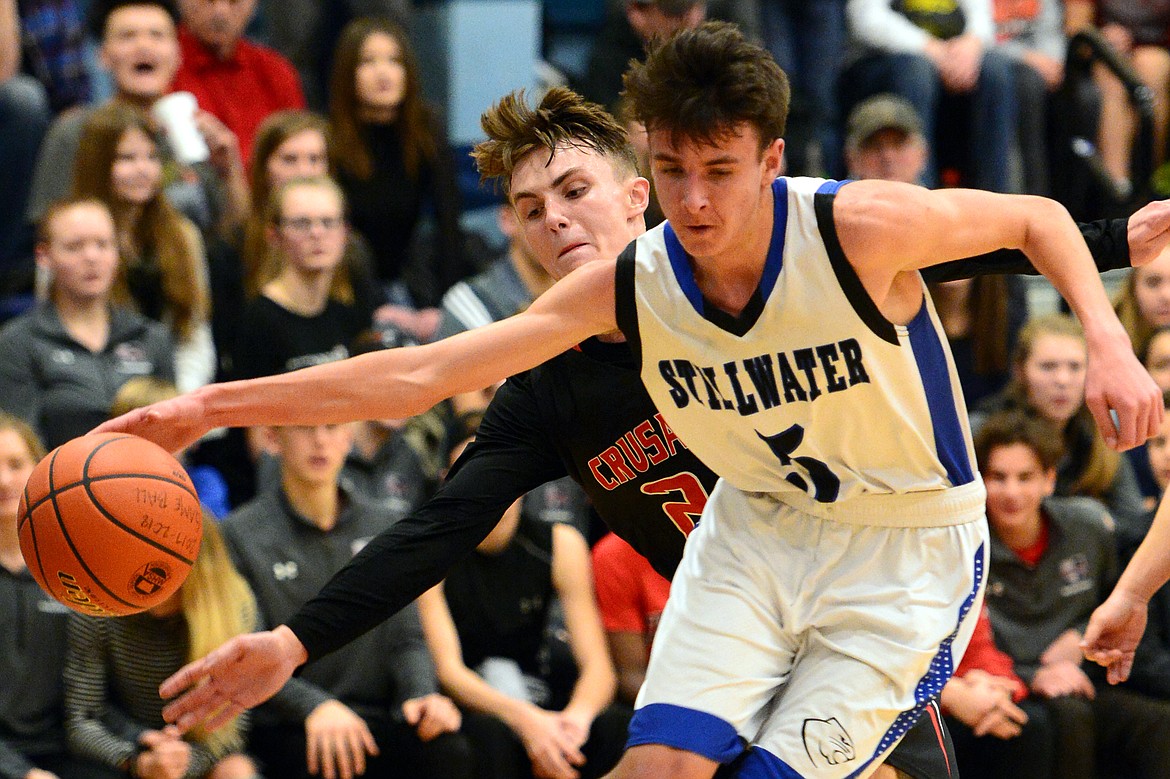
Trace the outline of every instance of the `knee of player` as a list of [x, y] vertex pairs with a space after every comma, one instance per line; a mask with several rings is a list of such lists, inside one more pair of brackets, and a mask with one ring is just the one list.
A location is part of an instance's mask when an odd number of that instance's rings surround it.
[[628, 749], [614, 769], [604, 779], [659, 779], [664, 776], [673, 779], [711, 779], [719, 764], [695, 753], [663, 745], [651, 745], [634, 746]]

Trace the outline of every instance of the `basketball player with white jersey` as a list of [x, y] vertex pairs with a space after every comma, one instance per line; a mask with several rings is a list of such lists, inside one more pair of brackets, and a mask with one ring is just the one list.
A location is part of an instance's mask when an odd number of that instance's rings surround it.
[[[613, 776], [707, 776], [741, 749], [742, 737], [760, 744], [743, 763], [741, 776], [867, 776], [946, 675], [963, 647], [979, 601], [983, 555], [982, 490], [972, 471], [966, 422], [939, 327], [923, 294], [917, 267], [1006, 247], [1021, 248], [1064, 294], [1089, 331], [1092, 406], [1106, 436], [1122, 448], [1142, 441], [1160, 421], [1161, 401], [1112, 313], [1079, 233], [1063, 209], [1050, 201], [959, 190], [936, 192], [885, 182], [857, 182], [841, 188], [798, 179], [773, 182], [780, 167], [787, 88], [783, 75], [765, 53], [727, 26], [711, 25], [673, 38], [634, 69], [627, 86], [650, 133], [652, 169], [670, 225], [645, 234], [616, 263], [587, 261], [590, 235], [558, 235], [561, 216], [540, 193], [580, 187], [576, 148], [517, 150], [500, 161], [511, 169], [511, 197], [531, 243], [558, 241], [563, 270], [582, 264], [521, 316], [426, 347], [385, 352], [265, 379], [210, 387], [115, 421], [103, 429], [136, 432], [174, 449], [217, 425], [302, 424], [415, 414], [445, 395], [474, 388], [543, 361], [592, 335], [621, 328], [639, 353], [643, 379], [668, 424], [723, 477], [688, 547], [659, 635], [628, 751]], [[247, 701], [218, 699], [214, 674], [168, 709], [180, 726], [240, 709]], [[633, 208], [646, 194], [635, 185], [618, 206]]]

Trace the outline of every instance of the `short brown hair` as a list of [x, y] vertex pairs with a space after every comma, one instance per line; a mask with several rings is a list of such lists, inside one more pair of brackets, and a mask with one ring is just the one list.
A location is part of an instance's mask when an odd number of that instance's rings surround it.
[[974, 437], [974, 445], [978, 464], [981, 469], [987, 468], [992, 450], [1021, 443], [1031, 449], [1046, 472], [1056, 468], [1064, 454], [1063, 438], [1047, 422], [1022, 410], [1012, 410], [993, 414], [987, 418]]
[[565, 87], [554, 87], [545, 94], [536, 108], [532, 108], [527, 102], [524, 90], [510, 92], [481, 116], [481, 125], [488, 139], [476, 145], [472, 152], [483, 181], [495, 179], [506, 195], [510, 192], [510, 178], [517, 164], [532, 151], [545, 150], [551, 155], [558, 147], [567, 146], [594, 151], [608, 158], [616, 171], [633, 176], [637, 175], [637, 159], [624, 128], [600, 105], [588, 101]]
[[650, 130], [669, 130], [674, 144], [685, 139], [707, 144], [715, 142], [742, 123], [748, 123], [758, 131], [762, 150], [784, 134], [790, 99], [790, 88], [787, 76], [765, 49], [747, 40], [735, 25], [723, 22], [708, 22], [694, 29], [684, 30], [654, 47], [643, 62], [632, 61], [624, 77], [625, 95], [631, 102], [634, 116]]
[[89, 196], [71, 196], [53, 202], [45, 212], [36, 225], [36, 243], [40, 245], [52, 244], [54, 223], [63, 214], [75, 208], [85, 206], [97, 208], [108, 216], [112, 224], [114, 219], [106, 203], [97, 197]]

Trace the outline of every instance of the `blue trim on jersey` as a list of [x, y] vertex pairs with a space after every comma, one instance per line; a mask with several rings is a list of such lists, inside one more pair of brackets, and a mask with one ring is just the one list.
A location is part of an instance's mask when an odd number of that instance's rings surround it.
[[908, 326], [911, 346], [922, 380], [932, 423], [937, 454], [946, 470], [952, 486], [960, 486], [974, 481], [974, 473], [970, 462], [966, 440], [959, 418], [946, 355], [930, 315], [926, 301]]
[[774, 202], [774, 225], [763, 272], [758, 288], [762, 301], [767, 301], [774, 288], [782, 267], [788, 215], [788, 188], [786, 179], [781, 177], [774, 180], [772, 187]]
[[682, 292], [700, 316], [704, 315], [704, 306], [702, 294], [693, 275], [686, 252], [669, 222], [665, 222], [663, 236], [669, 261], [676, 279]]
[[[788, 211], [788, 195], [787, 180], [781, 176], [773, 181], [774, 209], [774, 225], [763, 272], [757, 288], [762, 300], [766, 301], [774, 288], [782, 267], [785, 242]], [[702, 294], [696, 282], [686, 252], [668, 220], [664, 225], [663, 237], [670, 265], [681, 290], [697, 313], [705, 317], [705, 309]]]
[[804, 779], [803, 775], [798, 772], [778, 757], [760, 747], [756, 746], [751, 749], [748, 755], [735, 773], [737, 779]]
[[917, 720], [928, 705], [939, 697], [943, 687], [953, 674], [957, 663], [952, 651], [953, 643], [963, 622], [975, 604], [984, 579], [984, 544], [980, 544], [973, 557], [973, 572], [974, 580], [972, 588], [960, 606], [955, 630], [943, 640], [925, 675], [920, 680], [915, 689], [916, 706], [898, 716], [881, 740], [871, 759], [847, 778], [852, 779], [857, 776], [871, 763], [896, 744]]
[[848, 179], [844, 180], [827, 180], [820, 185], [816, 191], [816, 194], [830, 194], [834, 195], [838, 193], [841, 188], [854, 180]]
[[630, 723], [627, 747], [649, 744], [665, 745], [697, 754], [719, 763], [727, 763], [737, 757], [745, 748], [734, 726], [717, 716], [697, 710], [671, 704], [658, 703], [648, 705], [636, 710]]

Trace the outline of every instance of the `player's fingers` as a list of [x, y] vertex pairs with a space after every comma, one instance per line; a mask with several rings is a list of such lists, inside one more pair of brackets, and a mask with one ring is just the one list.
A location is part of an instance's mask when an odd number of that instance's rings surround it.
[[327, 733], [323, 735], [319, 751], [323, 779], [335, 779], [337, 767], [335, 749], [335, 745], [331, 733]]
[[1096, 426], [1109, 447], [1113, 449], [1117, 449], [1118, 433], [1113, 421], [1108, 405], [1103, 396], [1086, 397], [1085, 403], [1094, 419]]
[[185, 732], [209, 716], [218, 706], [216, 694], [211, 685], [202, 685], [190, 690], [174, 700], [163, 709], [163, 716], [166, 721], [176, 726], [180, 731]]
[[306, 761], [309, 773], [315, 775], [319, 773], [320, 763], [320, 751], [319, 734], [308, 732], [306, 742]]
[[1117, 435], [1116, 449], [1123, 450], [1134, 447], [1138, 442], [1138, 436], [1137, 432], [1139, 421], [1144, 425], [1146, 420], [1142, 417], [1144, 408], [1140, 405], [1128, 405], [1114, 407]]
[[159, 693], [162, 698], [167, 699], [172, 698], [187, 689], [206, 676], [208, 656], [201, 659], [187, 664], [162, 682], [159, 687]]
[[229, 721], [243, 713], [244, 707], [234, 703], [228, 703], [221, 708], [216, 714], [206, 721], [205, 728], [208, 732], [212, 732], [227, 724]]

